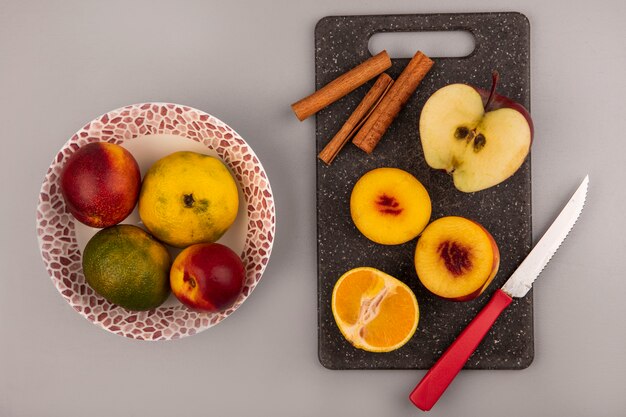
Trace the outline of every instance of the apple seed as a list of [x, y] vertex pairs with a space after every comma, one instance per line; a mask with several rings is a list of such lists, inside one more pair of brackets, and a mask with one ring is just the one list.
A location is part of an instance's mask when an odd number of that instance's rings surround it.
[[459, 127], [458, 127], [455, 132], [455, 138], [458, 139], [465, 139], [468, 135], [470, 132], [470, 131], [467, 127], [463, 126]]
[[484, 147], [486, 143], [486, 139], [483, 134], [480, 133], [475, 137], [473, 146], [474, 152], [478, 152]]

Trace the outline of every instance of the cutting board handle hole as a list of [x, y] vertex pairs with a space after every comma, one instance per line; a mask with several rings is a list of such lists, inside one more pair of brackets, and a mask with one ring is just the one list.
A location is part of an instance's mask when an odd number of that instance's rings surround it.
[[469, 31], [459, 30], [452, 31], [431, 31], [409, 32], [382, 32], [376, 33], [370, 37], [368, 47], [371, 54], [374, 55], [386, 49], [391, 58], [410, 58], [419, 50], [423, 52], [430, 57], [439, 58], [453, 57], [454, 58], [467, 57], [474, 51], [476, 43], [475, 38]]

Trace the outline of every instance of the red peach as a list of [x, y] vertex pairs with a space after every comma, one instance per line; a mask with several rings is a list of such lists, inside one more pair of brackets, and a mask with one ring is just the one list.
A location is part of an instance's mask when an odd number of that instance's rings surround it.
[[65, 164], [61, 176], [61, 190], [69, 212], [79, 221], [89, 226], [102, 228], [117, 224], [126, 218], [132, 211], [137, 201], [141, 185], [141, 174], [137, 163], [131, 153], [119, 145], [103, 142], [96, 142], [80, 147], [68, 160]]
[[170, 285], [175, 296], [184, 304], [193, 309], [202, 311], [215, 312], [223, 311], [234, 303], [242, 290], [245, 279], [245, 271], [243, 263], [237, 254], [226, 246], [216, 243], [202, 243], [190, 246], [183, 250], [176, 258], [170, 270]]

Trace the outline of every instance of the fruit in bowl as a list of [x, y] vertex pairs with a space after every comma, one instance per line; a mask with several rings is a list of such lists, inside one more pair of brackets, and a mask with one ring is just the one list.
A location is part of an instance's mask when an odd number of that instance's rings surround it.
[[170, 292], [169, 277], [171, 258], [166, 248], [149, 234], [137, 226], [122, 224], [105, 228], [97, 232], [88, 242], [83, 252], [82, 265], [85, 278], [90, 287], [110, 302], [129, 310], [138, 311], [148, 310], [160, 306], [167, 298]]
[[404, 243], [414, 238], [422, 231], [429, 221], [431, 213], [431, 202], [428, 193], [422, 184], [412, 174], [397, 168], [378, 168], [368, 172], [359, 179], [352, 190], [350, 201], [350, 210], [353, 221], [359, 231], [369, 239], [380, 244], [392, 245]]
[[414, 259], [415, 268], [420, 281], [429, 291], [443, 298], [458, 301], [467, 301], [476, 298], [485, 290], [495, 277], [499, 268], [500, 254], [495, 240], [492, 236], [483, 226], [472, 220], [463, 217], [453, 216], [438, 218], [426, 227], [417, 243]]
[[116, 224], [125, 219], [133, 210], [137, 201], [141, 184], [141, 176], [137, 162], [130, 152], [118, 145], [105, 142], [94, 142], [81, 147], [72, 154], [64, 166], [61, 175], [61, 189], [68, 211], [79, 221], [91, 227], [102, 228]]
[[225, 310], [233, 304], [242, 291], [245, 280], [245, 268], [239, 256], [227, 246], [217, 243], [194, 244], [183, 250], [176, 258], [171, 268], [170, 275], [170, 283], [173, 293], [182, 303], [195, 310], [211, 312], [217, 312]]
[[217, 158], [195, 152], [179, 151], [162, 158], [152, 165], [144, 177], [139, 198], [139, 215], [146, 228], [161, 241], [176, 247], [184, 247], [198, 243], [216, 242], [234, 222], [237, 215], [239, 204], [238, 189], [235, 181], [225, 164]]
[[425, 159], [430, 167], [445, 170], [452, 175], [455, 187], [462, 192], [474, 192], [497, 185], [512, 176], [521, 166], [529, 152], [533, 136], [533, 123], [528, 111], [521, 105], [495, 92], [499, 76], [494, 72], [491, 91], [488, 91], [465, 84], [450, 84], [436, 91], [426, 102], [421, 113], [419, 123], [419, 131]]

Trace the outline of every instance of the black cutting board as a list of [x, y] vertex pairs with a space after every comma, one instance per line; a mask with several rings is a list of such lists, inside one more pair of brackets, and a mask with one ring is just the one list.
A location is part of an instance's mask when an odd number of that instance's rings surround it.
[[[488, 300], [491, 294], [503, 284], [532, 248], [530, 156], [515, 175], [496, 187], [470, 194], [456, 191], [449, 175], [426, 166], [419, 139], [418, 126], [420, 111], [428, 97], [438, 89], [450, 83], [461, 82], [489, 89], [492, 69], [499, 70], [501, 77], [498, 92], [530, 107], [529, 22], [521, 13], [472, 13], [362, 16], [334, 16], [320, 19], [315, 30], [316, 89], [321, 87], [371, 56], [368, 47], [368, 39], [377, 32], [467, 30], [475, 37], [476, 48], [469, 56], [460, 58], [432, 58], [436, 63], [370, 156], [351, 144], [347, 145], [329, 167], [317, 159], [318, 301], [319, 359], [323, 366], [334, 369], [428, 369]], [[434, 297], [419, 283], [412, 260], [417, 239], [401, 245], [385, 246], [371, 242], [356, 229], [350, 217], [349, 196], [356, 181], [369, 170], [386, 166], [404, 169], [420, 180], [430, 193], [433, 208], [431, 220], [448, 215], [460, 215], [476, 220], [490, 231], [498, 243], [501, 255], [500, 269], [494, 281], [483, 295], [470, 302], [451, 302]], [[331, 312], [331, 294], [336, 281], [345, 271], [360, 266], [375, 267], [405, 282], [416, 294], [420, 309], [419, 327], [412, 339], [400, 349], [387, 353], [370, 353], [354, 348], [341, 335]], [[466, 364], [466, 369], [521, 369], [530, 365], [534, 356], [533, 335], [533, 296], [530, 292], [525, 298], [513, 301]], [[318, 154], [341, 126], [372, 85], [372, 81], [316, 114], [316, 149]], [[387, 73], [395, 79], [408, 63], [408, 59], [395, 59]]]

